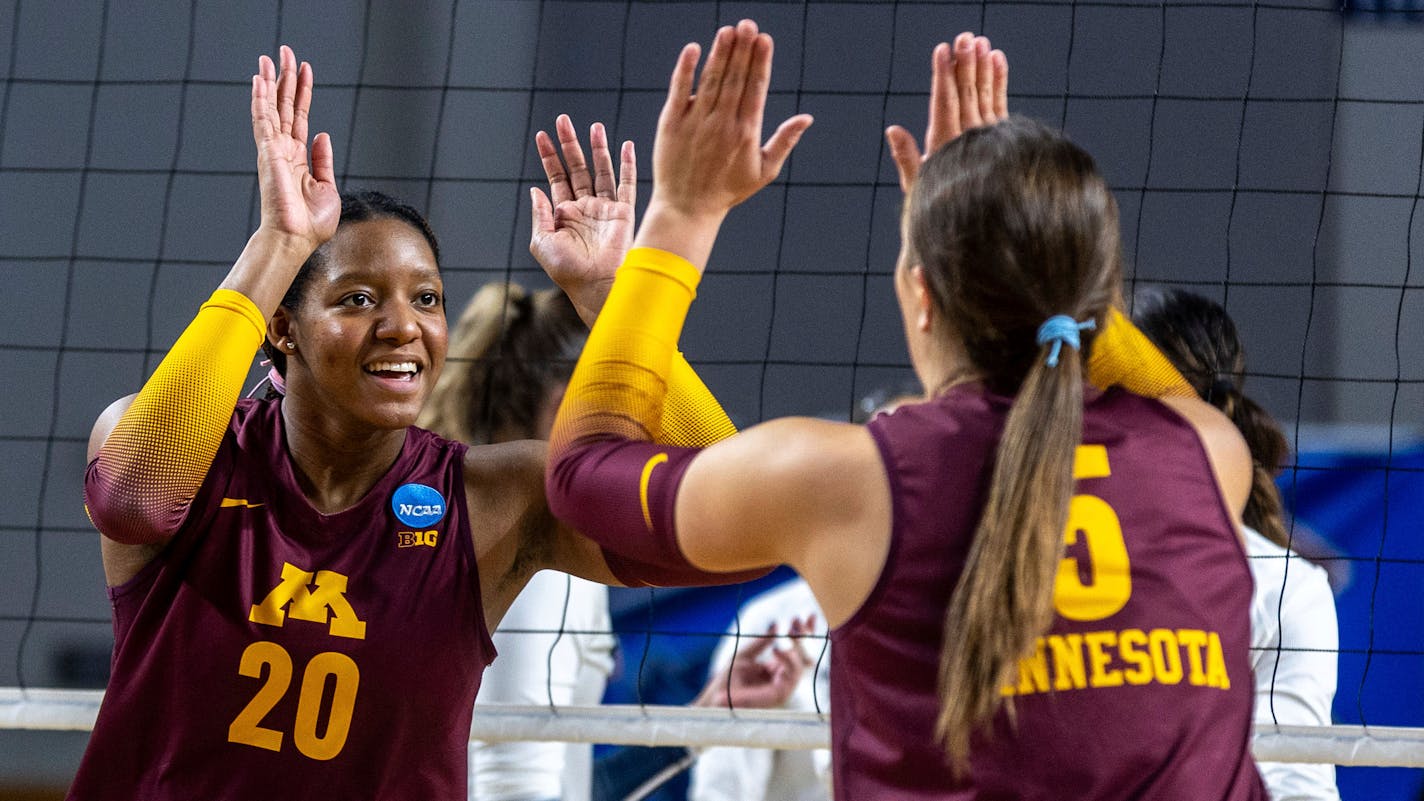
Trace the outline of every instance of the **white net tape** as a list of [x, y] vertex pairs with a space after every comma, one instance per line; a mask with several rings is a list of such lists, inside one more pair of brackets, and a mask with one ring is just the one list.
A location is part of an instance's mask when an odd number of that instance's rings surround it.
[[[474, 717], [471, 738], [486, 741], [555, 741], [647, 746], [746, 747], [799, 750], [829, 747], [829, 731], [825, 715], [777, 710], [736, 710], [657, 706], [616, 706], [570, 707], [480, 705]], [[1258, 760], [1270, 762], [1329, 763], [1346, 766], [1424, 767], [1424, 730], [1414, 728], [1345, 726], [1285, 726], [1257, 724], [1252, 748]], [[0, 729], [59, 730], [88, 730], [94, 726], [102, 691], [0, 688]]]

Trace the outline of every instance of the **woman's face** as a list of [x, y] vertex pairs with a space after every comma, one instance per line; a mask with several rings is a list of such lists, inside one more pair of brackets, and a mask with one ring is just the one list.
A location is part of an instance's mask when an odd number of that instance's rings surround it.
[[297, 349], [288, 351], [288, 395], [302, 398], [302, 407], [319, 409], [329, 422], [352, 425], [353, 429], [400, 429], [412, 425], [442, 370], [448, 345], [442, 281], [434, 255], [423, 235], [403, 219], [379, 218], [355, 223], [343, 223], [327, 246], [325, 268], [312, 275], [299, 308], [291, 312], [289, 335]]

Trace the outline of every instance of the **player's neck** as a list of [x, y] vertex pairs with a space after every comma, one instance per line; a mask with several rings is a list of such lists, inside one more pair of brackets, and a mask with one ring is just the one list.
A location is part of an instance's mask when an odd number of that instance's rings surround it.
[[407, 434], [406, 430], [373, 430], [356, 437], [348, 430], [336, 431], [329, 420], [291, 413], [285, 400], [283, 414], [287, 448], [293, 463], [295, 478], [312, 506], [322, 514], [332, 514], [349, 508], [359, 502], [386, 473], [399, 457]]

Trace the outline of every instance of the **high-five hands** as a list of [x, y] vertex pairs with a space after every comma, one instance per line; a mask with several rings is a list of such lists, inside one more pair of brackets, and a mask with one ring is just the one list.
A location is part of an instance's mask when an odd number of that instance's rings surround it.
[[924, 138], [925, 150], [921, 153], [913, 136], [900, 125], [891, 126], [884, 132], [898, 170], [901, 189], [908, 194], [924, 158], [970, 128], [993, 124], [1007, 116], [1007, 61], [1002, 51], [991, 49], [989, 39], [966, 32], [956, 37], [952, 47], [944, 42], [934, 48], [932, 56], [932, 76], [928, 123]]
[[287, 239], [295, 247], [313, 251], [334, 234], [340, 216], [341, 202], [335, 181], [332, 145], [328, 133], [319, 133], [311, 143], [309, 166], [307, 148], [308, 122], [313, 90], [312, 67], [304, 61], [299, 66], [291, 48], [283, 45], [280, 50], [281, 73], [267, 55], [260, 56], [258, 73], [252, 77], [251, 111], [254, 140], [257, 146], [259, 182], [261, 193], [261, 226]]
[[750, 19], [719, 29], [698, 82], [693, 79], [702, 48], [694, 42], [683, 47], [672, 74], [667, 100], [660, 115], [653, 154], [654, 190], [636, 244], [672, 250], [700, 267], [704, 266], [718, 227], [729, 210], [775, 179], [795, 144], [813, 121], [810, 115], [800, 113], [784, 121], [763, 145], [761, 134], [772, 64], [773, 41]]
[[535, 142], [549, 185], [549, 196], [536, 187], [530, 190], [533, 224], [529, 249], [551, 279], [567, 293], [584, 320], [591, 325], [608, 292], [617, 269], [633, 240], [637, 181], [636, 163], [633, 142], [625, 141], [620, 150], [620, 166], [616, 176], [604, 126], [595, 122], [590, 130], [591, 170], [569, 116], [561, 115], [555, 120], [559, 149], [544, 130], [537, 133]]

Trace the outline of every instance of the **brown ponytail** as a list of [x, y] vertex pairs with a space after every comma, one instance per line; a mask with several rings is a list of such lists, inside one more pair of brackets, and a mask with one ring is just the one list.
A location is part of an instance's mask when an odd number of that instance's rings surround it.
[[1176, 289], [1143, 288], [1135, 295], [1133, 320], [1193, 386], [1199, 396], [1226, 414], [1241, 432], [1252, 454], [1253, 480], [1250, 496], [1243, 516], [1245, 524], [1282, 547], [1288, 547], [1289, 535], [1284, 519], [1282, 503], [1273, 479], [1289, 456], [1289, 444], [1276, 423], [1264, 409], [1244, 393], [1245, 354], [1236, 327], [1223, 307], [1205, 297]]
[[941, 708], [936, 730], [956, 771], [966, 771], [973, 738], [992, 721], [1004, 699], [1000, 690], [1016, 676], [1016, 666], [1052, 624], [1054, 585], [1074, 483], [1072, 473], [1075, 450], [1082, 437], [1084, 354], [1091, 346], [1094, 331], [1083, 330], [1081, 349], [1062, 346], [1057, 366], [1047, 365], [1051, 346], [1037, 344], [1038, 326], [1059, 313], [1101, 327], [1121, 273], [1116, 204], [1089, 156], [1058, 133], [1031, 121], [1012, 117], [999, 124], [966, 132], [926, 161], [907, 207], [911, 259], [922, 266], [937, 308], [988, 390], [1015, 396], [996, 456], [988, 495], [961, 579], [947, 609], [939, 677]]
[[444, 372], [416, 423], [451, 439], [477, 444], [537, 437], [538, 414], [549, 390], [568, 381], [588, 331], [567, 298], [558, 288], [530, 292], [515, 283], [492, 282], [481, 288], [466, 306], [452, 333]]

